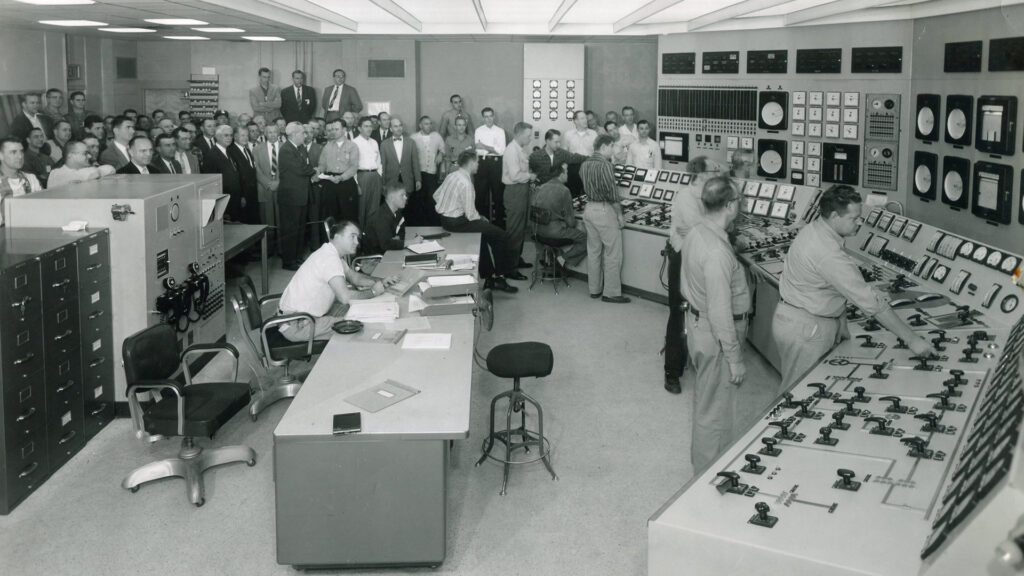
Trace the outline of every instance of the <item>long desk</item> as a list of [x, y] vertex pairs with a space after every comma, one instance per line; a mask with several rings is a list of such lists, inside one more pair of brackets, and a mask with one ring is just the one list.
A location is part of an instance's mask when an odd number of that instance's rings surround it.
[[[446, 554], [447, 464], [450, 441], [469, 437], [474, 321], [472, 314], [429, 317], [430, 329], [423, 332], [452, 333], [452, 345], [448, 351], [403, 350], [399, 345], [356, 342], [353, 335], [334, 335], [274, 432], [274, 458], [278, 563], [303, 568], [420, 565], [439, 566]], [[417, 394], [375, 413], [362, 412], [362, 433], [343, 436], [332, 436], [333, 415], [361, 410], [343, 399], [387, 379], [421, 390]], [[448, 253], [477, 253], [480, 234], [456, 234], [440, 240]], [[373, 273], [379, 278], [400, 272], [405, 251], [388, 252]], [[408, 295], [400, 299], [401, 318], [419, 315], [408, 313]], [[428, 234], [441, 229], [414, 228], [407, 235]]]
[[225, 260], [229, 260], [240, 254], [259, 240], [261, 249], [261, 260], [262, 294], [269, 293], [269, 278], [268, 255], [267, 236], [270, 226], [262, 225], [232, 223], [224, 225], [224, 232]]

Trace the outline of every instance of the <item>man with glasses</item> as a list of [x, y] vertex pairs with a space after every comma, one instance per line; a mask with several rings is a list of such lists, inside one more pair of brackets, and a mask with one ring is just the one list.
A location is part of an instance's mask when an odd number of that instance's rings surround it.
[[801, 230], [788, 251], [779, 284], [781, 301], [776, 309], [772, 325], [772, 332], [780, 354], [782, 367], [781, 391], [789, 389], [836, 344], [850, 336], [846, 324], [845, 310], [848, 303], [856, 305], [867, 318], [872, 318], [905, 342], [915, 355], [924, 356], [936, 353], [933, 347], [897, 316], [879, 294], [863, 279], [856, 261], [842, 249], [845, 239], [855, 235], [859, 226], [862, 203], [859, 193], [848, 185], [834, 185], [823, 193], [819, 202], [820, 216]]

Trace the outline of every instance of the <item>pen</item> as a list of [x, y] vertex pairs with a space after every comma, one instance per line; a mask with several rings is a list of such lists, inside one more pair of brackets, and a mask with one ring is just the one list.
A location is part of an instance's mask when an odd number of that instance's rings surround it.
[[408, 331], [408, 329], [402, 329], [396, 336], [393, 343], [397, 345]]

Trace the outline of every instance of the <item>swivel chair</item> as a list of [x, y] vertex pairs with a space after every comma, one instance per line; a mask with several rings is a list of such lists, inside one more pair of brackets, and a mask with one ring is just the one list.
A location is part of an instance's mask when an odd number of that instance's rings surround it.
[[[194, 437], [212, 437], [232, 416], [244, 408], [249, 401], [249, 384], [236, 382], [239, 351], [229, 344], [198, 344], [188, 347], [179, 357], [175, 328], [161, 322], [124, 339], [123, 360], [128, 387], [127, 394], [131, 418], [138, 437], [182, 437], [181, 447], [178, 457], [152, 462], [135, 469], [122, 481], [122, 487], [135, 493], [144, 482], [176, 476], [185, 479], [187, 497], [197, 508], [205, 503], [203, 473], [211, 467], [232, 462], [246, 462], [250, 467], [256, 464], [256, 454], [250, 447], [240, 445], [205, 449], [194, 444]], [[232, 382], [194, 383], [189, 368], [189, 359], [195, 356], [223, 352], [229, 353], [234, 359]], [[157, 401], [153, 393], [169, 392], [171, 396]], [[184, 385], [176, 377], [180, 371], [184, 377]]]
[[[538, 227], [551, 223], [551, 214], [547, 209], [537, 206], [531, 206], [529, 216], [532, 227], [532, 236], [536, 246], [534, 265], [531, 282], [530, 291], [539, 279], [542, 283], [550, 280], [556, 294], [558, 293], [558, 281], [563, 281], [569, 286], [567, 273], [564, 268], [558, 261], [559, 249], [572, 244], [572, 239], [546, 237], [537, 233]], [[545, 260], [549, 265], [542, 265]]]
[[[312, 333], [306, 342], [291, 342], [280, 333], [280, 325], [299, 319], [315, 322], [311, 315], [304, 313], [278, 314], [264, 320], [262, 309], [265, 305], [279, 301], [282, 295], [274, 294], [258, 297], [252, 280], [247, 275], [240, 279], [239, 297], [232, 295], [230, 299], [244, 340], [268, 373], [273, 367], [284, 367], [284, 374], [274, 383], [267, 387], [263, 387], [263, 378], [259, 378], [258, 390], [254, 392], [249, 411], [254, 422], [262, 410], [280, 400], [295, 397], [301, 386], [301, 381], [290, 373], [290, 365], [295, 360], [307, 361], [323, 352], [329, 340], [315, 340]], [[258, 342], [254, 339], [254, 331], [259, 333]]]

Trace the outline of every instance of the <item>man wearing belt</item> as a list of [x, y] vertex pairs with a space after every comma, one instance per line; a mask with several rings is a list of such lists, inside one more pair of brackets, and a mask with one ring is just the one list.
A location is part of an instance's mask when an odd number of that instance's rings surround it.
[[588, 200], [583, 216], [587, 234], [588, 272], [590, 298], [601, 298], [603, 302], [616, 303], [630, 303], [630, 298], [621, 295], [622, 243], [622, 229], [625, 224], [617, 192], [617, 186], [610, 158], [619, 151], [617, 143], [612, 136], [603, 133], [594, 140], [595, 153], [580, 166], [580, 177]]
[[869, 318], [873, 318], [904, 341], [914, 354], [923, 356], [935, 353], [934, 349], [911, 329], [864, 280], [854, 259], [843, 250], [844, 239], [856, 234], [861, 212], [861, 197], [851, 186], [834, 185], [823, 193], [819, 202], [820, 216], [801, 230], [788, 251], [780, 280], [779, 288], [782, 301], [776, 309], [772, 325], [772, 332], [781, 357], [782, 371], [781, 391], [788, 390], [838, 342], [849, 337], [844, 312], [848, 302], [854, 304]]
[[[529, 142], [532, 137], [532, 125], [524, 122], [517, 122], [513, 129], [513, 139], [506, 148], [502, 157], [502, 183], [505, 187], [503, 199], [506, 222], [507, 245], [510, 251], [510, 260], [517, 262], [517, 268], [529, 268], [533, 265], [522, 260], [522, 251], [526, 234], [531, 192], [531, 183], [536, 181], [537, 177], [530, 171], [527, 152], [523, 149]], [[521, 280], [526, 278], [517, 271], [509, 278]]]
[[479, 168], [475, 179], [477, 211], [484, 214], [497, 226], [504, 227], [505, 219], [503, 199], [502, 170], [502, 156], [506, 147], [506, 137], [504, 129], [495, 124], [495, 111], [487, 106], [481, 113], [485, 124], [475, 129], [474, 135], [479, 159]]
[[744, 271], [731, 246], [726, 232], [739, 213], [740, 193], [727, 177], [715, 177], [707, 181], [700, 196], [706, 216], [692, 228], [683, 240], [681, 250], [682, 269], [687, 272], [680, 277], [683, 295], [690, 304], [685, 322], [689, 355], [696, 373], [692, 435], [691, 461], [695, 471], [703, 470], [742, 430], [746, 422], [738, 422], [736, 416], [737, 401], [736, 393], [746, 374], [742, 352], [751, 300]]
[[323, 146], [318, 164], [322, 174], [321, 179], [322, 186], [320, 208], [318, 216], [319, 220], [325, 220], [330, 217], [337, 221], [347, 220], [356, 221], [359, 216], [359, 190], [355, 179], [359, 165], [360, 155], [358, 146], [347, 138], [348, 131], [345, 122], [341, 119], [336, 118], [327, 123], [327, 133], [330, 140]]
[[359, 119], [360, 135], [353, 140], [359, 149], [357, 176], [360, 197], [359, 202], [359, 222], [361, 226], [365, 226], [373, 212], [379, 207], [381, 200], [382, 183], [381, 174], [382, 170], [381, 157], [378, 143], [371, 138], [372, 124], [370, 117], [366, 116]]

